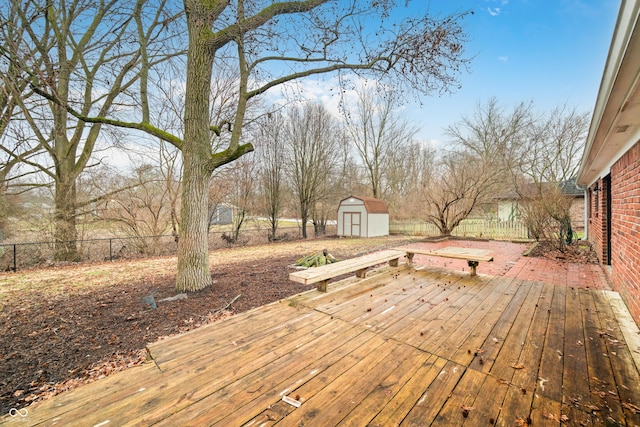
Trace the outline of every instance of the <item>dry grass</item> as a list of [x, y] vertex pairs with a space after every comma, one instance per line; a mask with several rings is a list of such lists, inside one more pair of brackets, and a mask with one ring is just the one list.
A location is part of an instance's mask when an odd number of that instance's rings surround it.
[[[152, 281], [156, 278], [175, 276], [177, 260], [175, 256], [137, 260], [121, 260], [110, 262], [76, 265], [53, 268], [20, 271], [16, 273], [0, 273], [0, 305], [17, 292], [23, 295], [32, 291], [53, 295], [62, 293], [73, 294], [108, 286], [115, 286], [142, 280]], [[253, 262], [260, 263], [272, 257], [292, 256], [292, 260], [310, 253], [327, 249], [338, 257], [350, 257], [407, 243], [413, 240], [409, 237], [397, 236], [388, 236], [379, 238], [361, 239], [324, 239], [275, 243], [266, 245], [242, 247], [233, 247], [210, 252], [210, 262], [213, 270], [218, 265]]]

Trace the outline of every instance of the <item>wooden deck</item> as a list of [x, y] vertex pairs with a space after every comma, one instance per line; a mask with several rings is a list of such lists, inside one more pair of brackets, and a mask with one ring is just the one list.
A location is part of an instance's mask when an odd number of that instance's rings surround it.
[[[117, 426], [125, 425], [198, 426], [212, 425], [229, 426], [329, 426], [528, 425], [640, 425], [640, 380], [637, 330], [616, 293], [572, 288], [510, 278], [456, 274], [443, 270], [417, 271], [404, 267], [387, 267], [365, 279], [352, 278], [329, 286], [329, 293], [311, 291], [291, 299], [263, 307], [149, 346], [150, 363], [73, 390], [29, 408], [28, 418], [1, 419], [9, 425], [48, 425]], [[302, 403], [299, 407], [283, 401], [284, 397]]]

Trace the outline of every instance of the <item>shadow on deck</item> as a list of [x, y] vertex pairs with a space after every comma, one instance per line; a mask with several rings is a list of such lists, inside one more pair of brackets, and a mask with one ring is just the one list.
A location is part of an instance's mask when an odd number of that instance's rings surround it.
[[147, 425], [295, 426], [488, 425], [640, 425], [640, 383], [637, 329], [617, 293], [604, 290], [582, 289], [505, 277], [480, 275], [475, 277], [440, 269], [416, 270], [403, 267], [381, 269], [366, 279], [348, 279], [330, 286], [328, 294], [311, 291], [148, 346], [151, 362], [58, 396], [28, 409], [28, 417], [3, 421], [50, 425]]

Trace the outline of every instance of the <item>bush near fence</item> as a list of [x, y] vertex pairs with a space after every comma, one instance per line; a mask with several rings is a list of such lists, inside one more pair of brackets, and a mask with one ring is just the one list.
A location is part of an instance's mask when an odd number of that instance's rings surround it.
[[[162, 235], [160, 236], [130, 237], [120, 237], [80, 240], [76, 241], [81, 258], [81, 263], [100, 262], [122, 259], [137, 259], [158, 256], [168, 256], [177, 254], [177, 239], [172, 235]], [[61, 265], [65, 264], [53, 262], [54, 242], [26, 242], [24, 243], [0, 244], [0, 271], [12, 271]], [[221, 236], [230, 236], [231, 232], [210, 232], [208, 240], [209, 250], [219, 249], [231, 246], [244, 246], [264, 244], [274, 241], [301, 240], [301, 231], [299, 227], [279, 228], [275, 240], [270, 237], [270, 230], [264, 229], [247, 229], [242, 231], [237, 242], [231, 242]], [[326, 235], [336, 234], [336, 226], [327, 226]]]
[[[458, 237], [466, 237], [483, 238], [499, 240], [511, 240], [528, 239], [528, 231], [524, 223], [517, 221], [465, 220], [453, 230], [452, 235]], [[434, 224], [421, 221], [391, 221], [389, 229], [392, 234], [421, 235], [431, 237], [442, 235]]]

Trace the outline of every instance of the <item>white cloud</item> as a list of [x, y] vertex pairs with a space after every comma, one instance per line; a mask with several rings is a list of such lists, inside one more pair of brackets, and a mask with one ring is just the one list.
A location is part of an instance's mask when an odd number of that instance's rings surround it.
[[499, 59], [497, 60], [504, 63], [508, 62], [508, 56], [500, 56], [496, 59]]
[[322, 79], [317, 79], [309, 78], [283, 84], [269, 91], [265, 95], [265, 99], [267, 103], [283, 106], [287, 104], [294, 104], [308, 101], [321, 103], [335, 118], [342, 118], [341, 108], [341, 104], [345, 105], [349, 108], [356, 98], [355, 90], [360, 87], [366, 85], [366, 80], [355, 76], [350, 76], [349, 81], [345, 83], [345, 76], [342, 81], [343, 87], [341, 87], [341, 83], [337, 77], [329, 77]]
[[491, 16], [497, 16], [501, 14], [501, 8], [494, 8], [489, 7], [487, 10]]

